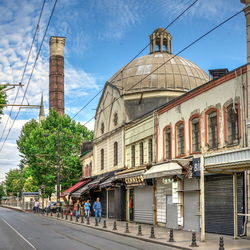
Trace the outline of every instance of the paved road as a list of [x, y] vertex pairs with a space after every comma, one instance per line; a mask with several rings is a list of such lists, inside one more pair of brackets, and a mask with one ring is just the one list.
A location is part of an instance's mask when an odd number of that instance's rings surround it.
[[45, 250], [49, 249], [56, 250], [72, 250], [76, 249], [93, 250], [134, 250], [138, 249], [145, 250], [169, 250], [173, 248], [147, 242], [102, 231], [94, 229], [59, 221], [53, 220], [37, 215], [24, 213], [0, 207], [0, 249], [7, 250], [25, 250], [34, 249]]

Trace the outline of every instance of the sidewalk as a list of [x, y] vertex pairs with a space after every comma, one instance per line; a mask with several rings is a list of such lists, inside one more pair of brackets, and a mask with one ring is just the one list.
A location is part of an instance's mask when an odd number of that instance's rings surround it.
[[[200, 233], [197, 233], [197, 243], [199, 247], [190, 247], [191, 243], [192, 236], [192, 232], [190, 232], [179, 230], [174, 230], [174, 238], [175, 242], [173, 243], [168, 242], [169, 236], [169, 229], [163, 227], [155, 226], [154, 228], [155, 234], [155, 238], [150, 238], [151, 230], [151, 225], [141, 224], [142, 232], [142, 236], [137, 236], [138, 232], [138, 223], [129, 223], [129, 233], [125, 233], [126, 226], [126, 222], [122, 221], [116, 221], [117, 226], [117, 230], [113, 230], [115, 220], [111, 219], [106, 219], [107, 228], [105, 230], [103, 227], [104, 217], [99, 225], [95, 227], [95, 221], [93, 217], [90, 218], [90, 225], [87, 225], [87, 222], [84, 218], [84, 223], [81, 223], [81, 218], [79, 222], [75, 222], [75, 217], [72, 218], [72, 221], [70, 221], [70, 216], [68, 216], [68, 220], [66, 221], [65, 217], [62, 219], [60, 214], [60, 218], [57, 218], [56, 214], [53, 214], [53, 216], [49, 215], [40, 215], [53, 219], [61, 220], [70, 223], [81, 225], [87, 227], [91, 227], [100, 230], [102, 230], [114, 233], [147, 241], [170, 246], [173, 246], [173, 248], [184, 249], [192, 249], [211, 250], [215, 250], [219, 249], [219, 241], [220, 235], [206, 233], [206, 242], [200, 242]], [[224, 242], [224, 246], [225, 250], [250, 250], [250, 240], [242, 239], [234, 240], [232, 236], [223, 236]]]
[[0, 207], [11, 209], [23, 212], [25, 212], [25, 210], [23, 210], [23, 208], [17, 206], [13, 206], [2, 204], [1, 203]]

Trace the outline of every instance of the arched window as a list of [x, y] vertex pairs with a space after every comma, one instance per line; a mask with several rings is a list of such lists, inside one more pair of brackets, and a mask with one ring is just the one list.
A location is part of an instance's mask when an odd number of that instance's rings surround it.
[[104, 168], [104, 149], [101, 149], [101, 160], [100, 158], [101, 162], [101, 170], [105, 169]]
[[214, 110], [214, 108], [211, 112], [207, 113], [207, 119], [208, 129], [207, 127], [208, 133], [208, 141], [209, 148], [213, 149], [218, 147], [218, 123], [217, 110]]
[[140, 144], [140, 165], [143, 165], [144, 163], [144, 147], [143, 142], [140, 142], [139, 146]]
[[227, 136], [227, 140], [228, 144], [234, 144], [238, 143], [239, 136], [239, 132], [238, 115], [238, 105], [233, 106], [233, 104], [232, 104], [227, 107], [226, 112]]
[[135, 167], [135, 145], [132, 145], [131, 148], [131, 166], [134, 167]]
[[184, 127], [184, 123], [185, 122], [181, 121], [176, 124], [176, 139], [177, 145], [176, 149], [177, 149], [176, 155], [179, 156], [183, 156], [185, 153], [185, 136]]
[[104, 123], [105, 122], [102, 122], [101, 125], [101, 134], [104, 134], [104, 128], [105, 130]]
[[114, 166], [117, 166], [118, 164], [118, 144], [116, 141], [114, 144]]
[[151, 137], [148, 141], [148, 162], [151, 163], [152, 163], [153, 159], [153, 148], [152, 139]]
[[191, 152], [195, 153], [200, 152], [200, 122], [199, 115], [194, 115], [190, 120], [191, 135], [190, 137], [191, 141], [190, 146], [191, 144]]
[[172, 149], [171, 151], [172, 142], [171, 144], [172, 139], [171, 126], [167, 126], [166, 128], [165, 126], [164, 133], [164, 155], [165, 159], [171, 159], [172, 157]]

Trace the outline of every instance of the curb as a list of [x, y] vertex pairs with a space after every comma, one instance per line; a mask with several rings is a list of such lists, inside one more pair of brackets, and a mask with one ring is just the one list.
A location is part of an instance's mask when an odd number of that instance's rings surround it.
[[26, 211], [20, 208], [10, 207], [12, 206], [1, 205], [0, 207], [1, 207], [5, 208], [10, 209], [21, 212], [26, 213]]
[[123, 233], [110, 230], [90, 225], [82, 224], [81, 223], [67, 220], [55, 217], [52, 217], [44, 215], [43, 218], [52, 219], [59, 221], [60, 221], [76, 225], [83, 226], [87, 228], [90, 228], [102, 231], [108, 232], [119, 235], [123, 236], [140, 240], [156, 244], [160, 244], [160, 245], [172, 247], [177, 249], [188, 250], [192, 250], [192, 248], [183, 247], [174, 245], [166, 242], [161, 242], [154, 240], [146, 238], [144, 238], [136, 236]]

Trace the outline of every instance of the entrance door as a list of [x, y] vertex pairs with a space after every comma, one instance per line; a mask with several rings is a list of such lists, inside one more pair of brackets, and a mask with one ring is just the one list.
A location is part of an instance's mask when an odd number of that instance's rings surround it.
[[172, 203], [172, 195], [167, 195], [166, 198], [166, 221], [166, 226], [167, 228], [178, 229], [178, 221], [177, 204]]
[[115, 216], [115, 211], [114, 196], [114, 190], [109, 190], [108, 193], [108, 217], [110, 218], [114, 218]]

